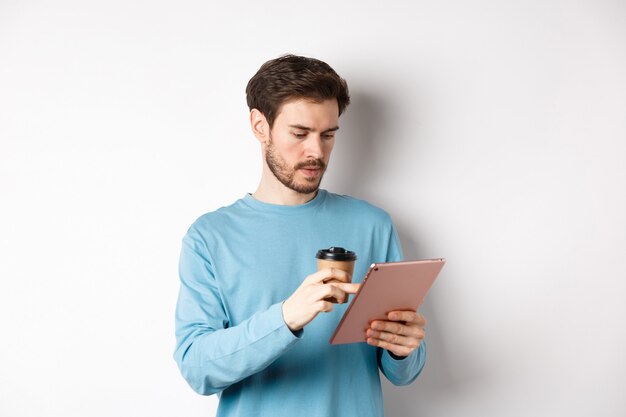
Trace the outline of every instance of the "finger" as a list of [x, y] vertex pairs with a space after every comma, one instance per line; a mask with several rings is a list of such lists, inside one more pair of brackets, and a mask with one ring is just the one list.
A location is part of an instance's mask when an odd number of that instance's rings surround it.
[[331, 285], [339, 289], [344, 292], [349, 294], [353, 294], [357, 293], [361, 285], [362, 284], [342, 283], [332, 283]]
[[392, 311], [387, 314], [387, 318], [392, 321], [396, 321], [411, 322], [415, 319], [417, 315], [415, 311], [411, 311], [401, 310], [399, 311]]
[[415, 349], [404, 346], [400, 346], [392, 344], [386, 341], [374, 338], [367, 338], [366, 341], [369, 345], [379, 347], [387, 350], [393, 353], [398, 356], [408, 356]]
[[332, 302], [330, 302], [325, 300], [321, 300], [317, 302], [317, 308], [319, 312], [328, 312], [332, 311], [334, 307]]
[[333, 279], [343, 282], [351, 282], [351, 275], [344, 271], [339, 269], [333, 268], [324, 268], [308, 276], [304, 281], [308, 283], [321, 283]]
[[340, 286], [348, 284], [318, 284], [318, 290], [316, 293], [316, 299], [331, 299], [337, 302], [343, 303], [348, 297], [348, 292], [343, 290]]
[[367, 335], [371, 334], [376, 338], [381, 338], [384, 340], [395, 343], [396, 340], [406, 341], [406, 339], [412, 339], [420, 341], [425, 338], [425, 331], [416, 327], [406, 327], [402, 333], [395, 333], [381, 330], [377, 330], [370, 327], [371, 328], [366, 329]]
[[402, 346], [412, 348], [417, 348], [420, 344], [424, 337], [409, 337], [391, 333], [385, 332], [380, 332], [372, 329], [368, 329], [366, 333], [367, 337], [384, 341], [394, 345]]
[[374, 330], [391, 333], [399, 335], [415, 337], [419, 336], [424, 334], [424, 330], [419, 327], [414, 325], [407, 325], [399, 322], [376, 320], [370, 324], [370, 328]]
[[303, 283], [313, 284], [314, 283], [321, 283], [327, 277], [328, 273], [328, 272], [322, 269], [306, 277]]
[[399, 321], [404, 322], [408, 324], [416, 325], [424, 328], [426, 324], [426, 320], [423, 315], [419, 314], [414, 311], [408, 311], [395, 311], [389, 312], [387, 316], [389, 320], [394, 321]]
[[337, 282], [350, 283], [352, 278], [351, 274], [343, 270], [335, 268], [325, 268], [321, 270], [324, 271], [329, 275], [324, 280], [325, 283], [332, 282]]
[[360, 284], [349, 284], [343, 283], [333, 282], [329, 284], [320, 284], [323, 286], [327, 286], [332, 288], [331, 296], [324, 297], [327, 300], [336, 303], [342, 304], [348, 301], [349, 294], [353, 294], [357, 292], [360, 287]]

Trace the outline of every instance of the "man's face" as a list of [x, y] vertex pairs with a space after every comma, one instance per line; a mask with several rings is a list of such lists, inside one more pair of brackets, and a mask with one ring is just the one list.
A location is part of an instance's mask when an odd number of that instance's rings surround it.
[[335, 139], [335, 134], [338, 129], [339, 114], [337, 101], [333, 99], [317, 103], [303, 99], [299, 99], [283, 104], [270, 132], [269, 141], [265, 150], [265, 157], [268, 167], [277, 179], [285, 186], [299, 193], [308, 194], [316, 191], [319, 187], [328, 163]]

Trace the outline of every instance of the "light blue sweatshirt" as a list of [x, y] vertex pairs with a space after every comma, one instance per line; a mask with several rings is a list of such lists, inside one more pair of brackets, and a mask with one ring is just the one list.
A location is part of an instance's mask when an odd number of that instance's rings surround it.
[[176, 312], [176, 350], [174, 356], [183, 376], [195, 391], [204, 395], [216, 394], [220, 397], [217, 416], [326, 417], [383, 416], [383, 406], [379, 370], [395, 385], [410, 384], [420, 373], [425, 361], [425, 344], [406, 358], [396, 360], [386, 351], [361, 343], [331, 346], [329, 339], [348, 304], [335, 304], [333, 312], [320, 314], [302, 330], [293, 334], [283, 321], [281, 305], [298, 287], [304, 278], [317, 270], [316, 250], [336, 246], [355, 251], [358, 256], [352, 282], [361, 282], [371, 263], [402, 260], [402, 252], [396, 232], [388, 214], [364, 201], [320, 190], [314, 199], [303, 205], [285, 206], [263, 203], [248, 195], [229, 206], [201, 216], [190, 228], [184, 238], [180, 260], [180, 290]]

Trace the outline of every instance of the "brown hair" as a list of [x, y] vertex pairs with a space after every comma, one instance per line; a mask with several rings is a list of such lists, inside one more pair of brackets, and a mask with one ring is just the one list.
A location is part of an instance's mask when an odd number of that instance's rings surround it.
[[339, 115], [343, 113], [350, 101], [347, 83], [326, 63], [317, 59], [289, 54], [266, 62], [249, 81], [246, 90], [247, 103], [250, 110], [255, 108], [265, 115], [271, 129], [281, 107], [287, 100], [303, 98], [318, 102], [334, 98], [338, 101]]

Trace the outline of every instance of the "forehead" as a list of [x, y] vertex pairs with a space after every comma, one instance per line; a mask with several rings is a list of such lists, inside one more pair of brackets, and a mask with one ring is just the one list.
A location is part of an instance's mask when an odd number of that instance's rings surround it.
[[283, 125], [296, 124], [323, 130], [334, 127], [338, 125], [339, 113], [338, 104], [335, 98], [318, 102], [307, 99], [300, 98], [287, 101], [283, 103], [275, 120], [275, 124]]

